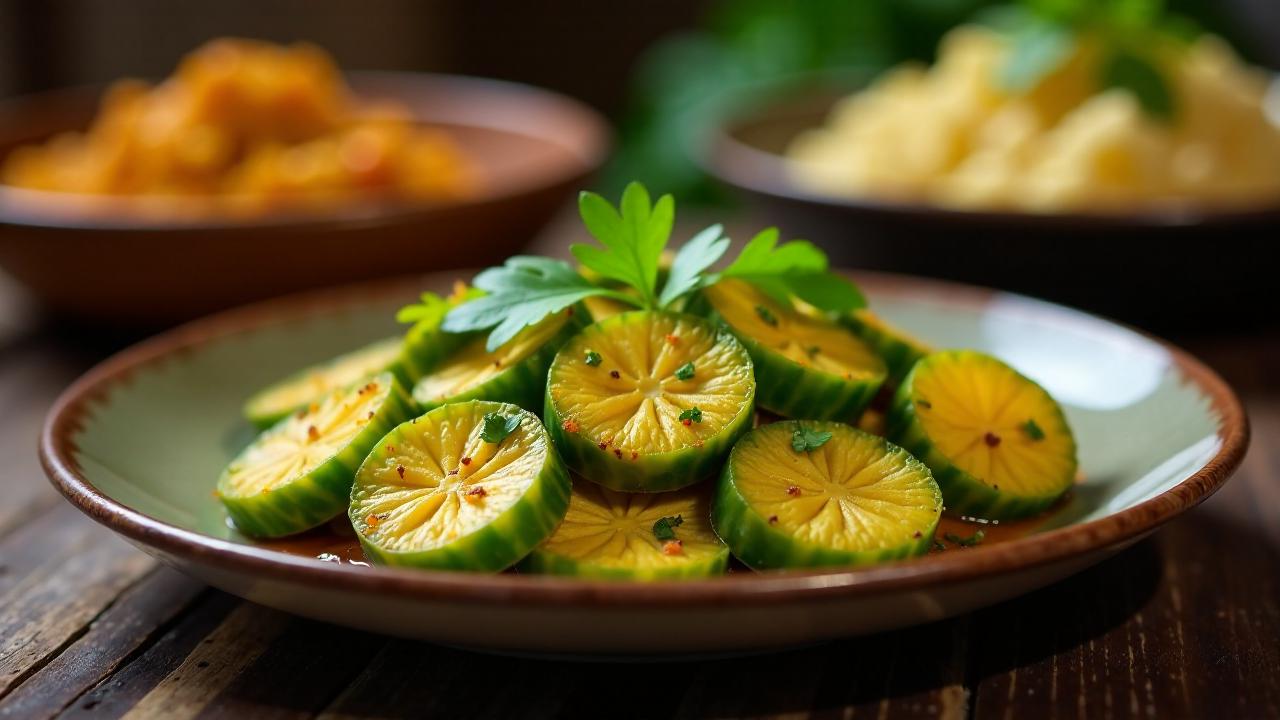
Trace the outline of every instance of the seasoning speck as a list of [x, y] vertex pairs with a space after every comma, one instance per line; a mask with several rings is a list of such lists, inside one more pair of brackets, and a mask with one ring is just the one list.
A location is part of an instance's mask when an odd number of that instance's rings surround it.
[[580, 425], [574, 419], [567, 419], [562, 422], [562, 427], [565, 432], [575, 434], [580, 431]]
[[663, 553], [669, 556], [673, 556], [682, 554], [683, 550], [682, 546], [683, 542], [677, 539], [666, 541], [662, 547]]
[[613, 371], [610, 371], [610, 377], [614, 379], [619, 379], [620, 375], [619, 371], [615, 370], [611, 370]]
[[470, 457], [463, 457], [460, 461], [462, 465], [467, 466], [471, 464], [472, 460]]
[[993, 432], [988, 432], [982, 437], [986, 445], [993, 448], [1001, 444], [1001, 438]]
[[755, 311], [762, 321], [775, 328], [778, 324], [778, 320], [768, 308], [759, 305], [755, 307]]
[[768, 519], [768, 524], [772, 525], [776, 525], [778, 522], [778, 515], [771, 515]]
[[405, 467], [402, 465], [398, 465], [396, 469], [398, 475], [402, 480], [405, 475]]
[[786, 491], [789, 496], [796, 497], [800, 496], [801, 492], [800, 487], [792, 485], [787, 487]]
[[318, 430], [314, 425], [309, 425], [307, 431], [307, 436], [310, 441], [315, 441], [320, 438], [320, 434]]
[[464, 497], [469, 502], [473, 504], [477, 503], [487, 496], [487, 492], [483, 486], [476, 486], [467, 491]]

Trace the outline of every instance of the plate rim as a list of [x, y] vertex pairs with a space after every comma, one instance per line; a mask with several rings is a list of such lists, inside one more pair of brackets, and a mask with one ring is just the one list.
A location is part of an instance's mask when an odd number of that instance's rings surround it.
[[1241, 463], [1251, 437], [1248, 418], [1237, 395], [1217, 373], [1190, 354], [1167, 341], [1124, 324], [1061, 305], [1016, 294], [952, 282], [898, 274], [857, 272], [852, 275], [873, 293], [942, 295], [951, 303], [982, 306], [999, 296], [1037, 305], [1038, 309], [1127, 331], [1166, 350], [1179, 376], [1206, 396], [1219, 419], [1220, 448], [1199, 470], [1160, 494], [1111, 515], [976, 550], [928, 556], [865, 568], [775, 571], [669, 583], [628, 583], [560, 577], [433, 571], [393, 568], [360, 568], [317, 561], [266, 548], [218, 539], [153, 518], [103, 494], [84, 476], [75, 458], [75, 438], [87, 413], [115, 387], [127, 383], [135, 372], [225, 338], [414, 293], [471, 273], [461, 269], [368, 282], [294, 294], [223, 311], [180, 326], [127, 347], [95, 365], [65, 389], [51, 407], [41, 431], [38, 457], [51, 484], [77, 509], [122, 536], [182, 560], [269, 580], [358, 593], [370, 592], [433, 602], [462, 602], [498, 606], [516, 602], [526, 606], [678, 608], [725, 604], [772, 605], [907, 592], [1028, 570], [1131, 543], [1202, 502], [1221, 487]]

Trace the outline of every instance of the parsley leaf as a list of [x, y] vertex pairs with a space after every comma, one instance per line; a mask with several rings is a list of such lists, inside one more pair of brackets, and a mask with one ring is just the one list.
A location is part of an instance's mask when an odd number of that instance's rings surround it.
[[495, 411], [483, 415], [483, 425], [480, 438], [487, 443], [500, 443], [513, 432], [520, 425], [521, 419], [518, 414], [507, 417]]
[[675, 377], [680, 380], [688, 380], [693, 378], [695, 374], [695, 367], [692, 362], [688, 362], [676, 369], [675, 373]]
[[827, 431], [816, 431], [797, 425], [792, 435], [791, 442], [792, 449], [796, 452], [811, 452], [819, 448], [832, 438], [832, 433]]
[[730, 244], [729, 238], [723, 236], [723, 227], [717, 224], [705, 229], [686, 242], [675, 256], [671, 269], [658, 301], [659, 307], [666, 307], [684, 295], [701, 287], [705, 279], [705, 271], [725, 254]]
[[1045, 434], [1042, 428], [1033, 419], [1029, 419], [1020, 426], [1020, 427], [1031, 440], [1038, 441], [1045, 439]]
[[593, 350], [587, 350], [585, 353], [584, 362], [590, 366], [599, 366], [602, 362], [602, 356], [597, 352]]
[[451, 304], [433, 292], [423, 292], [420, 297], [420, 302], [400, 308], [396, 315], [396, 321], [400, 323], [428, 323], [432, 324], [439, 323], [449, 309]]
[[866, 301], [860, 290], [850, 281], [828, 271], [827, 256], [809, 241], [795, 240], [779, 245], [779, 231], [775, 228], [767, 228], [752, 238], [734, 261], [719, 274], [710, 278], [708, 284], [722, 278], [739, 278], [752, 283], [779, 302], [789, 305], [793, 295], [822, 310], [837, 312], [844, 312], [864, 307]]
[[679, 414], [678, 418], [681, 422], [687, 420], [694, 423], [701, 423], [703, 414], [700, 408], [696, 406], [690, 408], [685, 410]]
[[681, 515], [662, 517], [653, 524], [652, 529], [654, 535], [658, 540], [667, 541], [676, 539], [676, 535], [674, 529], [682, 524], [683, 520]]
[[617, 291], [595, 286], [582, 277], [563, 261], [537, 256], [513, 256], [504, 265], [487, 269], [475, 277], [474, 285], [488, 293], [454, 308], [445, 317], [443, 329], [457, 334], [494, 327], [486, 344], [486, 350], [493, 351], [516, 336], [523, 328], [537, 323], [550, 314], [562, 310], [587, 297], [601, 295], [635, 305], [635, 298]]
[[1104, 89], [1120, 88], [1129, 91], [1137, 100], [1146, 113], [1159, 120], [1168, 121], [1172, 119], [1176, 108], [1173, 91], [1164, 75], [1153, 65], [1141, 56], [1125, 50], [1115, 50], [1104, 63], [1101, 70], [1100, 83]]
[[972, 535], [967, 537], [962, 537], [952, 533], [947, 533], [943, 536], [947, 541], [961, 547], [971, 547], [979, 544], [985, 539], [985, 531], [979, 530]]
[[1009, 55], [1000, 67], [997, 78], [1001, 86], [1010, 91], [1023, 92], [1029, 90], [1050, 74], [1059, 69], [1075, 50], [1075, 38], [1070, 30], [1056, 24], [1030, 18], [1014, 31]]
[[603, 247], [575, 243], [570, 249], [575, 258], [584, 266], [604, 277], [622, 282], [634, 288], [640, 293], [644, 307], [657, 307], [656, 285], [661, 253], [669, 238], [674, 220], [674, 201], [670, 195], [664, 195], [654, 204], [644, 186], [634, 181], [625, 188], [619, 210], [597, 193], [581, 192], [579, 199], [580, 214], [589, 232]]

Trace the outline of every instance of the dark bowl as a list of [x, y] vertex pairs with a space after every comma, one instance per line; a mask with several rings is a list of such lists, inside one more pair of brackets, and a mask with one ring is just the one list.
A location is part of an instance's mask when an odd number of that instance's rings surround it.
[[715, 129], [700, 160], [708, 173], [740, 193], [767, 223], [779, 225], [786, 236], [807, 238], [825, 247], [835, 264], [945, 278], [1037, 295], [1158, 330], [1192, 333], [1277, 324], [1274, 295], [1273, 247], [1280, 236], [1280, 206], [1248, 211], [1204, 211], [1169, 209], [1119, 215], [1045, 214], [951, 210], [933, 206], [824, 196], [805, 191], [791, 182], [782, 152], [801, 131], [821, 125], [834, 102], [852, 89], [849, 85], [803, 83], [784, 90], [775, 89], [738, 98], [728, 120]]
[[[599, 166], [608, 152], [609, 129], [599, 114], [577, 101], [540, 89], [498, 81], [424, 74], [352, 73], [347, 80], [360, 97], [398, 100], [422, 123], [446, 131], [478, 167], [483, 183], [479, 196], [462, 201], [436, 204], [372, 203], [344, 205], [330, 211], [283, 213], [251, 218], [158, 219], [144, 215], [145, 201], [32, 191], [0, 186], [0, 265], [55, 312], [115, 326], [162, 326], [251, 300], [359, 279], [494, 263], [514, 253], [534, 235]], [[61, 131], [83, 129], [94, 114], [101, 88], [80, 88], [15, 99], [0, 105], [0, 157], [18, 145], [39, 141]]]

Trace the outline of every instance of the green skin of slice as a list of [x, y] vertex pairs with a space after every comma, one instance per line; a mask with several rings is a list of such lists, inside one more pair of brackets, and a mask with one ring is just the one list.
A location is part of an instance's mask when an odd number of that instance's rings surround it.
[[[563, 518], [568, 508], [571, 485], [570, 476], [549, 442], [549, 452], [538, 476], [520, 499], [488, 524], [443, 546], [419, 551], [396, 551], [383, 549], [360, 530], [365, 526], [364, 519], [356, 515], [354, 501], [348, 514], [365, 554], [371, 561], [384, 565], [460, 571], [498, 572], [512, 566], [550, 536]], [[449, 414], [466, 403], [440, 406], [411, 422], [402, 423], [377, 442], [376, 448], [365, 461], [365, 465], [376, 466], [384, 460], [387, 445], [395, 446], [408, 433], [421, 432], [433, 425], [433, 418]], [[536, 415], [510, 404], [471, 400], [482, 405], [483, 412], [499, 412], [505, 415], [520, 413], [524, 430], [544, 432]], [[358, 478], [351, 490], [351, 499], [361, 490]]]
[[[480, 400], [510, 403], [535, 413], [541, 410], [548, 369], [559, 348], [590, 322], [590, 316], [584, 306], [574, 306], [574, 314], [556, 335], [535, 352], [486, 381], [466, 391], [445, 398], [431, 397], [420, 391], [420, 386], [414, 386], [413, 399], [425, 411], [450, 403]], [[440, 365], [447, 358], [442, 358], [435, 364]], [[462, 348], [460, 342], [452, 351]]]
[[[947, 351], [933, 355], [915, 365], [896, 392], [887, 417], [887, 436], [921, 460], [930, 468], [942, 491], [949, 514], [991, 520], [1012, 520], [1036, 515], [1053, 505], [1071, 486], [1071, 481], [1066, 482], [1061, 492], [1040, 496], [1018, 496], [1007, 490], [997, 490], [952, 463], [929, 438], [917, 416], [913, 380], [918, 372], [926, 372], [932, 359], [955, 353], [978, 354], [971, 351]], [[1064, 432], [1070, 435], [1071, 431], [1061, 407], [1054, 402], [1058, 427], [1046, 427], [1044, 432]], [[1043, 390], [1031, 379], [1017, 373], [1022, 380]], [[990, 362], [1009, 367], [994, 358], [987, 357]], [[1073, 461], [1070, 480], [1074, 479], [1076, 465]]]
[[[244, 417], [261, 430], [268, 428], [306, 406], [317, 398], [308, 398], [306, 401], [288, 406], [281, 405], [275, 396], [286, 386], [301, 382], [312, 374], [325, 372], [329, 368], [341, 363], [358, 354], [372, 351], [393, 339], [388, 338], [330, 360], [302, 370], [254, 394], [244, 405], [243, 411]], [[408, 387], [407, 364], [403, 351], [396, 359], [353, 383], [357, 384], [380, 372], [391, 372]]]
[[[611, 449], [603, 449], [578, 433], [567, 432], [563, 427], [563, 419], [556, 406], [547, 384], [544, 413], [546, 428], [565, 463], [578, 474], [609, 489], [625, 492], [662, 492], [676, 490], [693, 484], [718, 472], [724, 458], [737, 440], [750, 430], [754, 421], [754, 402], [759, 383], [752, 387], [752, 393], [738, 414], [718, 433], [700, 447], [688, 447], [672, 452], [643, 454], [633, 460], [626, 456], [619, 458]], [[622, 322], [626, 315], [609, 318], [605, 322]], [[743, 362], [751, 364], [750, 356], [744, 352]]]
[[[343, 448], [314, 469], [269, 491], [246, 496], [236, 496], [227, 481], [228, 474], [225, 470], [218, 483], [219, 498], [238, 529], [246, 535], [263, 538], [275, 538], [291, 535], [319, 526], [340, 515], [346, 510], [356, 470], [377, 441], [393, 427], [416, 412], [406, 391], [390, 372], [369, 378], [379, 383], [385, 396], [372, 418], [358, 434]], [[265, 432], [263, 436], [285, 426], [288, 420], [284, 420]]]
[[519, 564], [521, 572], [580, 577], [589, 579], [642, 581], [695, 579], [723, 575], [728, 567], [729, 551], [727, 546], [723, 552], [705, 561], [685, 563], [679, 566], [650, 569], [630, 569], [613, 566], [602, 566], [547, 552], [537, 548]]
[[888, 370], [888, 381], [896, 386], [901, 382], [917, 361], [929, 354], [930, 349], [907, 337], [901, 336], [888, 327], [880, 327], [865, 321], [854, 311], [840, 316], [840, 323], [869, 345], [883, 360]]
[[801, 365], [763, 345], [745, 333], [737, 331], [715, 312], [705, 297], [699, 296], [692, 305], [693, 310], [728, 329], [748, 351], [754, 364], [757, 383], [757, 405], [780, 416], [820, 420], [856, 421], [875, 398], [886, 378], [884, 371], [870, 378], [850, 380]]
[[[857, 551], [824, 547], [800, 540], [769, 524], [767, 517], [750, 505], [736, 486], [733, 453], [718, 480], [712, 508], [712, 527], [740, 561], [755, 570], [822, 567], [842, 567], [871, 565], [923, 555], [931, 548], [938, 522], [936, 518], [930, 527], [922, 528], [920, 538], [891, 548]], [[829, 429], [833, 423], [804, 422], [805, 427], [818, 430]], [[878, 437], [887, 452], [905, 452], [900, 448]], [[928, 475], [929, 469], [912, 457], [908, 463], [918, 465], [921, 473]], [[790, 428], [794, 423], [785, 421], [775, 424]], [[741, 442], [733, 451], [739, 453], [744, 446]], [[939, 508], [943, 500], [939, 494], [938, 502]], [[851, 427], [854, 432], [865, 434]]]

